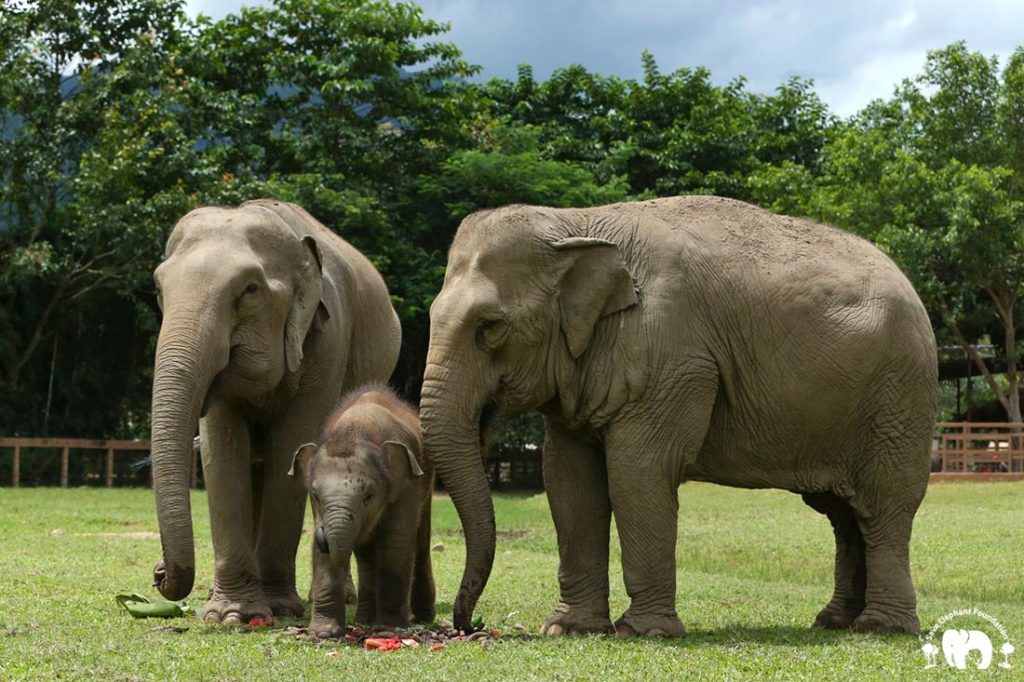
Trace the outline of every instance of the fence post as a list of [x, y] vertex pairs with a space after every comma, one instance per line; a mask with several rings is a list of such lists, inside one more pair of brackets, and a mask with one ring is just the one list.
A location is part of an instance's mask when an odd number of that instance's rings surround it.
[[12, 487], [16, 488], [20, 486], [20, 446], [14, 446], [14, 449], [12, 465]]
[[68, 487], [68, 475], [69, 453], [69, 448], [66, 446], [62, 448], [61, 455], [61, 475], [60, 484], [62, 488]]
[[113, 471], [114, 459], [114, 449], [109, 447], [106, 453], [105, 470], [105, 477], [106, 487], [111, 488], [113, 485], [113, 479], [114, 475]]

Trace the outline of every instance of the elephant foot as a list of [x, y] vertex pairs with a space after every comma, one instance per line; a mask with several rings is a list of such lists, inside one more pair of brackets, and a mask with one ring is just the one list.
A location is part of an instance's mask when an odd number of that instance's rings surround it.
[[855, 603], [837, 601], [833, 600], [817, 614], [812, 627], [827, 629], [848, 629], [865, 608], [863, 602]]
[[914, 611], [906, 611], [884, 612], [869, 606], [852, 623], [852, 630], [859, 632], [873, 632], [877, 633], [892, 632], [904, 632], [912, 634], [918, 634], [920, 630], [919, 619]]
[[287, 617], [302, 617], [305, 612], [305, 604], [294, 590], [289, 594], [278, 595], [270, 594], [267, 595], [267, 602], [274, 616]]
[[433, 623], [436, 619], [436, 612], [434, 604], [432, 603], [428, 605], [412, 605], [412, 621], [420, 623]]
[[541, 634], [547, 636], [579, 635], [588, 634], [610, 634], [614, 631], [607, 612], [600, 612], [583, 608], [579, 606], [572, 606], [561, 603], [555, 609], [545, 620], [541, 628]]
[[377, 625], [389, 626], [396, 628], [404, 628], [409, 626], [410, 622], [410, 615], [408, 611], [400, 612], [379, 612], [377, 618], [372, 619], [372, 624]]
[[229, 598], [215, 596], [204, 605], [202, 619], [207, 622], [218, 623], [228, 625], [236, 625], [247, 624], [254, 618], [259, 618], [269, 622], [273, 622], [273, 614], [269, 605], [265, 600], [233, 600]]
[[628, 610], [615, 624], [615, 633], [616, 637], [624, 638], [641, 636], [648, 637], [659, 637], [672, 638], [685, 636], [686, 631], [680, 619], [675, 614], [669, 615], [638, 615], [630, 614]]
[[314, 614], [309, 624], [308, 629], [309, 633], [320, 639], [333, 639], [345, 637], [346, 629], [344, 622], [340, 622], [336, 619], [318, 614]]

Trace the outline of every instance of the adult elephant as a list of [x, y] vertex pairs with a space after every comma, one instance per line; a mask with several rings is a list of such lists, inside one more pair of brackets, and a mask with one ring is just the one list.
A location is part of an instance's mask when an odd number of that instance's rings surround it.
[[401, 330], [382, 277], [364, 256], [297, 205], [261, 199], [233, 208], [199, 208], [182, 217], [168, 239], [164, 260], [154, 271], [163, 318], [156, 349], [152, 402], [152, 463], [163, 558], [153, 572], [159, 591], [172, 601], [186, 597], [193, 587], [195, 560], [189, 497], [189, 475], [193, 436], [198, 421], [215, 556], [213, 592], [203, 611], [206, 620], [228, 623], [244, 622], [253, 616], [302, 615], [304, 605], [295, 588], [295, 557], [304, 515], [306, 495], [302, 482], [287, 476], [295, 449], [315, 436], [321, 421], [344, 390], [365, 382], [387, 380], [397, 361]]
[[492, 568], [496, 530], [480, 448], [498, 418], [538, 408], [545, 417], [544, 481], [558, 538], [560, 601], [542, 625], [545, 634], [613, 631], [608, 604], [609, 520], [614, 513], [630, 607], [613, 627], [617, 635], [682, 635], [675, 603], [675, 553], [679, 483], [690, 479], [748, 488], [780, 488], [800, 493], [811, 507], [829, 516], [836, 539], [835, 595], [815, 620], [819, 627], [917, 631], [919, 625], [907, 554], [912, 521], [927, 486], [937, 378], [935, 343], [927, 314], [907, 279], [886, 256], [864, 240], [823, 225], [771, 214], [739, 201], [696, 195], [578, 210], [512, 206], [470, 215], [460, 226], [451, 248], [443, 287], [431, 308], [430, 343], [420, 406], [425, 445], [458, 510], [467, 542], [466, 567], [454, 609], [455, 625], [466, 628]]

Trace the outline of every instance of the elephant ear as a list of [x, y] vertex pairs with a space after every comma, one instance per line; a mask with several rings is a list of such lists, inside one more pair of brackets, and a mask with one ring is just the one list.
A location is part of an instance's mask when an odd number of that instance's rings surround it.
[[308, 476], [309, 461], [318, 449], [318, 444], [310, 442], [302, 445], [294, 453], [292, 465], [288, 472], [288, 476], [293, 477], [297, 474], [305, 481]]
[[321, 299], [323, 290], [322, 273], [322, 260], [318, 244], [313, 237], [307, 235], [301, 240], [310, 257], [303, 269], [302, 278], [297, 286], [291, 309], [286, 323], [284, 344], [287, 365], [289, 372], [296, 373], [299, 369], [303, 355], [303, 346], [305, 338], [314, 320], [322, 321], [330, 317]]
[[565, 265], [558, 289], [561, 327], [571, 354], [574, 359], [582, 355], [589, 343], [598, 319], [638, 304], [638, 291], [617, 245], [607, 240], [595, 238], [571, 237], [549, 243], [565, 260]]
[[390, 501], [395, 502], [405, 482], [413, 478], [423, 477], [424, 473], [413, 449], [401, 441], [390, 440], [382, 443], [382, 449], [387, 459], [387, 464], [392, 477], [392, 486], [390, 494]]

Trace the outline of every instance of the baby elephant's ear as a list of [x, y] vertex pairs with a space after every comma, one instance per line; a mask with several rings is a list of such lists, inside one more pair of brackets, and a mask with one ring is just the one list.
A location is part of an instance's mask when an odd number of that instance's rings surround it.
[[291, 468], [288, 473], [289, 477], [294, 477], [297, 471], [305, 480], [308, 469], [309, 460], [318, 449], [318, 444], [310, 442], [302, 445], [298, 448], [294, 454]]
[[394, 463], [394, 459], [398, 457], [407, 457], [412, 477], [419, 477], [425, 475], [419, 464], [415, 454], [406, 444], [398, 441], [385, 441], [383, 444], [385, 450]]

